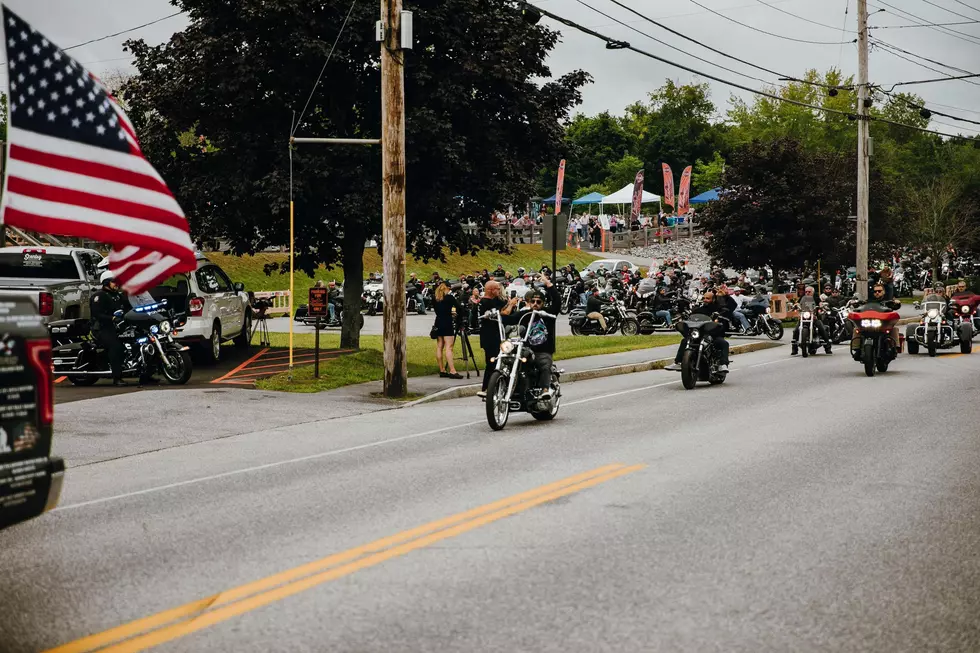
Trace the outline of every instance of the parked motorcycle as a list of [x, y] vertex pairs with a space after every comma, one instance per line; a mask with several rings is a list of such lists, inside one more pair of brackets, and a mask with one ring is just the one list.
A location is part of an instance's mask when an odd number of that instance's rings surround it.
[[[175, 385], [187, 384], [193, 369], [188, 347], [178, 343], [173, 336], [185, 321], [184, 316], [167, 311], [165, 301], [132, 309], [124, 313], [116, 326], [123, 349], [123, 377], [144, 380], [160, 372], [169, 383]], [[55, 344], [52, 351], [54, 374], [66, 376], [76, 386], [91, 386], [101, 378], [113, 378], [107, 352], [92, 338], [89, 319], [70, 319], [50, 322], [48, 326]]]
[[563, 371], [553, 365], [550, 397], [543, 400], [535, 391], [532, 380], [536, 378], [537, 372], [529, 341], [535, 322], [546, 317], [553, 318], [557, 317], [541, 311], [527, 311], [521, 316], [519, 324], [505, 327], [498, 310], [493, 310], [484, 314], [481, 319], [497, 321], [501, 340], [500, 351], [495, 360], [495, 367], [488, 380], [485, 406], [488, 423], [493, 430], [498, 431], [504, 428], [511, 412], [521, 411], [530, 413], [537, 421], [548, 421], [554, 419], [560, 409], [561, 397], [560, 377]]
[[681, 370], [682, 383], [686, 390], [694, 389], [698, 381], [706, 381], [713, 385], [724, 383], [728, 373], [718, 371], [719, 363], [718, 353], [713, 344], [713, 338], [723, 332], [724, 327], [707, 316], [700, 314], [695, 314], [680, 322], [679, 330], [687, 340], [687, 345], [682, 357]]
[[890, 363], [897, 357], [897, 349], [890, 336], [890, 332], [900, 318], [899, 313], [876, 304], [870, 304], [862, 311], [851, 312], [848, 317], [855, 325], [857, 333], [851, 344], [851, 354], [855, 361], [863, 363], [866, 375], [872, 377], [878, 372], [886, 372]]
[[639, 334], [639, 323], [635, 314], [626, 310], [623, 300], [616, 299], [602, 307], [601, 313], [606, 319], [607, 329], [603, 330], [597, 321], [588, 319], [585, 307], [576, 307], [569, 315], [569, 323], [572, 335], [606, 335], [614, 333], [618, 330], [624, 335], [632, 336]]
[[580, 296], [575, 292], [573, 284], [564, 284], [561, 294], [561, 306], [560, 313], [563, 315], [567, 315], [580, 304]]

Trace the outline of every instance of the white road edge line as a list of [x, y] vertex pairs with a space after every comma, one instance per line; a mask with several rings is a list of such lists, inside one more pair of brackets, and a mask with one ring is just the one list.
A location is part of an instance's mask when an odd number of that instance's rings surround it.
[[[477, 420], [432, 430], [364, 444], [260, 465], [182, 481], [92, 500], [56, 507], [51, 513], [65, 511], [143, 495], [166, 490], [278, 467], [313, 460], [334, 456], [355, 451], [377, 447], [467, 427], [483, 423], [485, 420]], [[631, 389], [565, 403], [566, 407], [658, 388], [680, 383], [679, 379], [673, 381]]]

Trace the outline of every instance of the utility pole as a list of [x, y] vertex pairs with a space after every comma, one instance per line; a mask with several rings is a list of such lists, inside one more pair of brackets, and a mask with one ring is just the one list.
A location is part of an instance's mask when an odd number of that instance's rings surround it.
[[868, 299], [868, 269], [869, 171], [868, 141], [869, 137], [868, 102], [869, 95], [868, 78], [868, 42], [867, 23], [868, 19], [867, 0], [857, 0], [858, 10], [858, 56], [859, 54], [857, 113], [858, 124], [857, 167], [857, 188], [856, 269], [857, 295], [863, 302]]
[[384, 304], [383, 321], [384, 362], [385, 366], [383, 387], [385, 396], [393, 398], [404, 397], [407, 393], [406, 313], [405, 272], [406, 246], [406, 207], [404, 69], [402, 30], [402, 0], [381, 0], [381, 24], [383, 29], [381, 50], [382, 168]]

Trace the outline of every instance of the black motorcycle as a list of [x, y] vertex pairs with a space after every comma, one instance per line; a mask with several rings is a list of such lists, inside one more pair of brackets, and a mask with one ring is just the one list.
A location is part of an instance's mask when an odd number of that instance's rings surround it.
[[[145, 380], [157, 373], [162, 374], [169, 384], [185, 385], [192, 374], [192, 363], [187, 347], [174, 340], [174, 335], [185, 320], [182, 316], [166, 310], [166, 301], [131, 309], [123, 314], [115, 327], [123, 347], [123, 377]], [[89, 321], [85, 319], [70, 319], [50, 322], [48, 326], [54, 343], [52, 354], [55, 375], [65, 375], [75, 386], [91, 386], [101, 378], [113, 378], [107, 353], [92, 336]]]
[[757, 302], [749, 302], [742, 306], [742, 312], [746, 317], [749, 324], [749, 330], [744, 334], [754, 336], [765, 336], [774, 341], [781, 340], [784, 334], [784, 328], [782, 322], [771, 315], [771, 308], [767, 303]]
[[417, 287], [413, 284], [406, 284], [406, 309], [407, 313], [415, 313], [419, 315], [426, 315], [426, 310], [422, 294], [417, 292]]
[[572, 335], [608, 335], [620, 331], [623, 335], [630, 336], [639, 335], [639, 323], [636, 316], [625, 308], [624, 301], [615, 298], [611, 303], [603, 305], [600, 311], [606, 321], [606, 327], [604, 331], [598, 322], [587, 318], [587, 309], [583, 307], [577, 307], [569, 314], [569, 324]]
[[688, 342], [683, 353], [681, 374], [683, 386], [688, 390], [694, 389], [698, 381], [706, 381], [713, 385], [724, 383], [727, 373], [719, 370], [719, 354], [714, 347], [713, 338], [724, 333], [724, 326], [701, 314], [695, 314], [680, 322], [679, 330]]
[[[691, 304], [690, 300], [680, 297], [671, 299], [669, 308], [653, 310], [647, 307], [645, 302], [644, 307], [637, 315], [637, 319], [639, 323], [639, 330], [640, 334], [645, 335], [653, 334], [658, 330], [673, 330], [675, 325], [685, 318], [689, 313]], [[671, 324], [668, 325], [666, 319], [655, 314], [661, 310], [667, 310], [671, 317]]]
[[574, 285], [567, 282], [561, 290], [561, 302], [560, 313], [563, 315], [567, 315], [580, 304], [580, 296], [575, 291]]

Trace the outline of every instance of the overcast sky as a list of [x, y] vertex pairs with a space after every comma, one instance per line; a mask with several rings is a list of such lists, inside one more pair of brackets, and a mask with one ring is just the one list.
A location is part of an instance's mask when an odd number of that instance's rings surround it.
[[[767, 35], [727, 20], [723, 16], [780, 36], [812, 41], [837, 42], [855, 39], [857, 0], [618, 0], [642, 14], [727, 53], [787, 75], [800, 76], [808, 68], [826, 69], [838, 65], [847, 75], [857, 72], [856, 45], [815, 45]], [[980, 20], [980, 0], [869, 0], [872, 25], [886, 28], [872, 31], [872, 36], [907, 51], [970, 72], [980, 72], [980, 23], [971, 23], [939, 28], [887, 28], [916, 22], [947, 23]], [[580, 111], [590, 114], [605, 110], [618, 113], [670, 77], [683, 83], [699, 79], [692, 74], [629, 51], [606, 50], [602, 41], [544, 19], [562, 32], [562, 41], [549, 60], [556, 75], [578, 68], [591, 72], [595, 82], [586, 88]], [[4, 0], [8, 6], [63, 48], [162, 18], [177, 11], [167, 0]], [[540, 6], [593, 29], [653, 53], [725, 79], [759, 89], [763, 84], [691, 58], [675, 49], [680, 48], [715, 63], [776, 83], [774, 76], [733, 61], [665, 31], [606, 0], [583, 0], [589, 5], [667, 44], [656, 42], [589, 9], [578, 0], [538, 0]], [[72, 50], [71, 54], [98, 75], [115, 69], [132, 70], [131, 60], [120, 46], [125, 39], [138, 36], [153, 44], [163, 42], [188, 23], [181, 15], [124, 35], [113, 37]], [[940, 111], [980, 121], [980, 79], [909, 86]], [[944, 76], [877, 48], [870, 55], [870, 81], [883, 85]], [[710, 81], [713, 100], [723, 113], [733, 89], [715, 81]], [[933, 123], [933, 127], [944, 132], [978, 134], [980, 126], [937, 117], [938, 121], [961, 126], [957, 130]], [[950, 75], [962, 74], [920, 59], [919, 63]], [[785, 12], [825, 25], [812, 24]], [[298, 99], [307, 89], [297, 89]], [[724, 15], [715, 15], [698, 4]], [[0, 78], [6, 84], [6, 70]], [[849, 9], [845, 25], [845, 5]]]

